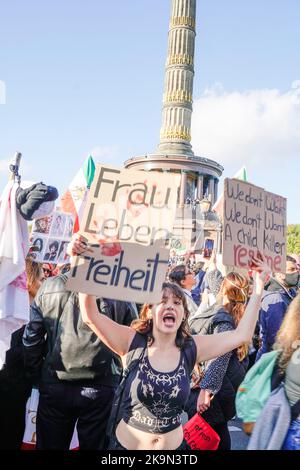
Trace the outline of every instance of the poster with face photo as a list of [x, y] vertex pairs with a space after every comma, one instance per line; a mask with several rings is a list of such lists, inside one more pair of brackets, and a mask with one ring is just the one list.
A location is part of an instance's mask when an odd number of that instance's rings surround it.
[[64, 237], [65, 239], [69, 239], [72, 237], [74, 225], [74, 216], [71, 214], [65, 214], [66, 218], [65, 224]]
[[69, 258], [66, 252], [68, 244], [72, 236], [74, 224], [74, 215], [57, 211], [48, 216], [34, 221], [31, 237], [31, 255], [34, 260], [38, 262], [48, 262], [54, 264], [64, 264], [69, 262]]
[[52, 221], [50, 235], [53, 237], [62, 237], [64, 233], [66, 221], [66, 215], [60, 212], [57, 212], [53, 214], [53, 219]]
[[49, 215], [49, 216], [37, 219], [34, 220], [33, 229], [32, 227], [32, 232], [35, 232], [43, 234], [49, 234], [51, 226], [52, 220], [52, 215]]
[[59, 248], [60, 244], [59, 240], [53, 238], [49, 238], [48, 241], [44, 254], [43, 259], [43, 261], [47, 261], [47, 262], [56, 264], [57, 262]]
[[61, 264], [64, 264], [69, 262], [69, 257], [66, 252], [69, 242], [70, 241], [61, 241], [60, 244], [57, 258], [57, 262]]
[[41, 262], [43, 261], [43, 257], [48, 240], [48, 237], [38, 232], [34, 232], [32, 235], [31, 240], [31, 257], [37, 262]]

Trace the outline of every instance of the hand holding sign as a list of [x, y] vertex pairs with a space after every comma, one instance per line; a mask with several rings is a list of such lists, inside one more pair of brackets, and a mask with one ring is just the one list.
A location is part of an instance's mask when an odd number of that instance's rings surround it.
[[78, 232], [72, 236], [72, 237], [67, 249], [67, 253], [70, 257], [84, 255], [82, 254], [89, 253], [93, 253], [93, 252], [92, 248], [88, 247], [86, 242], [86, 238], [83, 236]]
[[264, 256], [259, 253], [259, 257], [255, 258], [252, 258], [253, 263], [252, 266], [252, 270], [255, 271], [254, 280], [253, 292], [254, 292], [260, 295], [264, 288], [265, 284], [268, 280], [271, 274], [271, 270], [267, 262], [266, 261]]

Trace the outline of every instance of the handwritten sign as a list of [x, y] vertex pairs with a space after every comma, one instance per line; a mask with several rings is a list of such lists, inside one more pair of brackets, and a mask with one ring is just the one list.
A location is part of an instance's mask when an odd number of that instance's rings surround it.
[[172, 175], [163, 173], [127, 170], [122, 170], [97, 164], [94, 180], [90, 190], [81, 225], [84, 234], [91, 243], [107, 241], [131, 242], [146, 246], [152, 244], [159, 239], [163, 239], [166, 246], [170, 244], [176, 208], [178, 190], [180, 182], [180, 175]]
[[266, 257], [269, 264], [273, 266], [273, 271], [285, 272], [286, 252], [286, 215], [287, 211], [286, 204], [286, 199], [278, 195], [265, 191], [264, 195], [265, 203], [264, 223], [263, 240], [263, 252]]
[[122, 245], [118, 243], [109, 243], [89, 245], [93, 250], [93, 253], [83, 256], [76, 257], [75, 262], [72, 266], [67, 286], [69, 290], [110, 298], [141, 303], [146, 302], [155, 303], [161, 300], [161, 286], [165, 279], [169, 255], [169, 250], [162, 246], [161, 242], [156, 242], [152, 245], [145, 248], [144, 246], [131, 243], [123, 243]]
[[227, 266], [233, 266], [246, 269], [252, 268], [252, 259], [261, 253], [265, 255], [268, 263], [273, 272], [285, 272], [286, 244], [286, 200], [280, 196], [267, 192], [262, 188], [253, 185], [236, 179], [226, 179], [224, 183], [224, 205], [223, 212], [224, 216], [223, 239], [223, 264]]

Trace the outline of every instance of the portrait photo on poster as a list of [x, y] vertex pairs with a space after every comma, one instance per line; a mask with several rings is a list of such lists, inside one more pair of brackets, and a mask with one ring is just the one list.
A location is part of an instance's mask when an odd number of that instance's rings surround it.
[[66, 215], [64, 213], [58, 212], [53, 214], [53, 218], [51, 226], [51, 230], [50, 235], [53, 237], [62, 237], [64, 233], [66, 219]]
[[46, 261], [53, 263], [55, 263], [57, 262], [58, 252], [60, 243], [61, 242], [55, 239], [51, 238], [48, 240], [48, 244], [46, 248], [45, 253], [43, 260]]
[[38, 219], [35, 219], [34, 222], [32, 229], [32, 232], [42, 233], [45, 234], [49, 234], [52, 220], [52, 215]]
[[66, 218], [64, 234], [64, 238], [69, 239], [72, 237], [74, 225], [74, 216], [71, 214], [66, 214]]
[[69, 240], [63, 240], [65, 241], [61, 241], [60, 244], [58, 253], [57, 258], [57, 263], [61, 264], [64, 263], [68, 263], [70, 258], [69, 257], [66, 252], [69, 242]]
[[43, 259], [44, 250], [47, 243], [47, 237], [44, 236], [37, 233], [33, 233], [33, 235], [31, 238], [30, 250], [30, 255], [33, 260], [39, 262], [41, 262]]

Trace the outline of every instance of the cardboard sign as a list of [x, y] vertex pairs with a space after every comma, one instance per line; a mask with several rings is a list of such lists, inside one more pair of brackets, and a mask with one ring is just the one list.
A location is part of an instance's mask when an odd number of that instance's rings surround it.
[[67, 285], [67, 289], [103, 297], [140, 303], [148, 302], [155, 303], [161, 300], [161, 288], [165, 278], [168, 264], [169, 250], [162, 246], [161, 242], [155, 242], [152, 246], [144, 247], [140, 245], [129, 243], [109, 243], [89, 245], [93, 250], [93, 253], [76, 257], [74, 263], [71, 268], [70, 275]]
[[286, 218], [287, 212], [286, 203], [286, 199], [278, 195], [265, 191], [265, 208], [264, 221], [263, 244], [263, 252], [267, 259], [269, 265], [271, 265], [273, 259], [274, 271], [285, 272], [286, 258]]
[[265, 256], [267, 261], [273, 272], [285, 272], [286, 252], [286, 199], [271, 193], [267, 192], [262, 188], [253, 185], [236, 179], [225, 179], [224, 186], [224, 208], [223, 213], [224, 217], [223, 236], [223, 264], [227, 266], [233, 266], [246, 269], [251, 269], [252, 263], [251, 259], [261, 253]]
[[63, 264], [69, 262], [69, 258], [66, 252], [67, 246], [72, 236], [74, 221], [74, 215], [56, 211], [50, 215], [39, 219], [35, 219], [32, 229], [31, 238], [31, 245], [36, 248], [31, 254], [35, 261], [40, 262], [47, 262], [55, 264], [59, 263]]
[[177, 195], [181, 176], [167, 173], [124, 170], [101, 165], [97, 165], [94, 179], [91, 187], [81, 223], [82, 231], [90, 243], [109, 241], [114, 242], [131, 242], [146, 246], [151, 245], [158, 239], [163, 239], [168, 247], [172, 233], [177, 201]]

